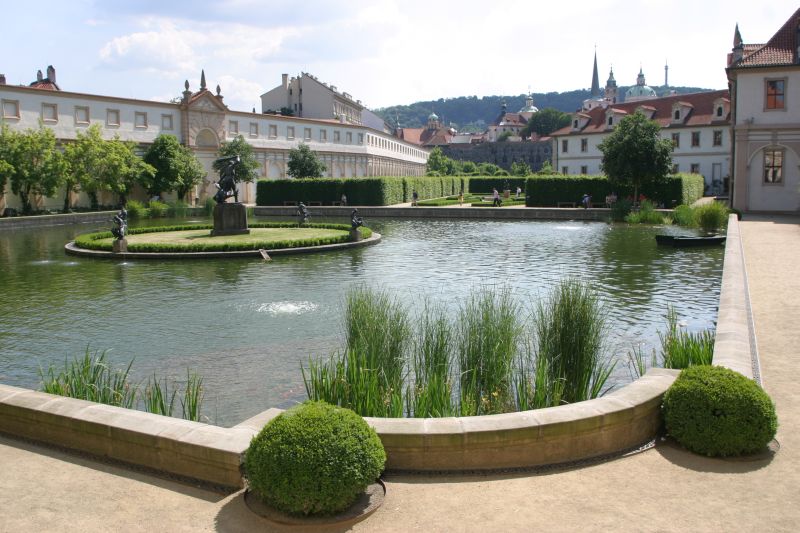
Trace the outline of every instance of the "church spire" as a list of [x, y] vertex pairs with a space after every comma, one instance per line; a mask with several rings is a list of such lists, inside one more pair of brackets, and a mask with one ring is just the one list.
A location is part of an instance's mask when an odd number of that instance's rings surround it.
[[595, 98], [600, 96], [599, 80], [597, 64], [596, 51], [595, 49], [594, 60], [593, 71], [591, 91], [591, 97]]

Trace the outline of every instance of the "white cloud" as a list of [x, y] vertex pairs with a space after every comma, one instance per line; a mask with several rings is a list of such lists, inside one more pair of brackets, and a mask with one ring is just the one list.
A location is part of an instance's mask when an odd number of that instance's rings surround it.
[[176, 25], [168, 21], [161, 21], [155, 30], [133, 33], [112, 39], [101, 48], [99, 54], [102, 61], [107, 65], [127, 69], [134, 69], [143, 68], [152, 71], [196, 70], [198, 55], [190, 43], [198, 41], [201, 35], [193, 31], [179, 30]]

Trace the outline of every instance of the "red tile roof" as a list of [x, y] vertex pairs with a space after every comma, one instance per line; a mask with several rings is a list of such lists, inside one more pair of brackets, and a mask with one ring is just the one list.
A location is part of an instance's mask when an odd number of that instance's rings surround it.
[[[584, 128], [575, 130], [570, 125], [551, 133], [552, 136], [575, 135], [581, 135], [589, 133], [603, 133], [609, 131], [606, 121], [606, 113], [624, 114], [633, 113], [640, 107], [654, 110], [652, 119], [659, 123], [662, 128], [707, 125], [730, 122], [730, 113], [722, 117], [717, 117], [714, 108], [714, 102], [720, 99], [729, 103], [729, 90], [718, 90], [706, 92], [675, 95], [659, 98], [613, 105], [608, 108], [597, 107], [587, 112], [577, 113], [584, 117], [589, 116], [589, 120]], [[685, 119], [679, 123], [673, 123], [672, 116], [672, 106], [676, 101], [691, 108]]]
[[453, 136], [448, 128], [442, 127], [438, 129], [418, 128], [402, 128], [398, 129], [397, 136], [403, 141], [421, 146], [436, 146], [450, 144]]
[[40, 89], [55, 91], [60, 91], [60, 89], [56, 83], [50, 81], [50, 80], [46, 78], [41, 81], [33, 82], [28, 86], [33, 88]]
[[797, 50], [798, 46], [798, 28], [800, 24], [800, 9], [798, 9], [765, 45], [745, 45], [743, 58], [732, 67], [739, 68], [787, 65], [794, 65], [798, 64]]

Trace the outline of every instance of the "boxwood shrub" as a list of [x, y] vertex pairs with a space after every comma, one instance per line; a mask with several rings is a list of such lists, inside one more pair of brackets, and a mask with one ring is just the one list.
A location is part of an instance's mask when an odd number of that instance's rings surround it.
[[331, 205], [335, 202], [339, 202], [343, 193], [347, 196], [349, 205], [361, 205], [376, 206], [396, 204], [404, 202], [404, 178], [398, 177], [378, 177], [374, 178], [336, 178], [302, 179], [263, 180], [257, 181], [256, 198], [256, 205], [261, 206], [282, 206], [286, 202], [319, 202], [325, 205]]
[[753, 381], [730, 369], [716, 366], [695, 366], [684, 369], [665, 395], [663, 402], [663, 413], [667, 432], [689, 451], [708, 456], [734, 456], [755, 453], [765, 448], [777, 431], [777, 418], [774, 405], [768, 394]]
[[386, 456], [382, 443], [373, 429], [359, 416], [352, 411], [322, 402], [308, 401], [286, 411], [271, 421], [253, 439], [244, 457], [245, 474], [251, 489], [266, 503], [283, 512], [298, 515], [316, 515], [335, 514], [345, 510], [353, 503], [369, 484], [376, 480], [384, 468]]
[[[142, 253], [197, 252], [230, 251], [242, 251], [264, 249], [271, 250], [285, 248], [308, 247], [349, 242], [350, 238], [349, 233], [351, 226], [344, 224], [308, 223], [302, 226], [305, 227], [339, 230], [345, 232], [340, 235], [323, 238], [312, 238], [276, 241], [250, 242], [216, 242], [183, 244], [161, 243], [128, 243], [128, 251]], [[105, 251], [112, 251], [113, 244], [105, 239], [114, 238], [110, 231], [79, 235], [75, 240], [77, 246], [85, 249]], [[212, 229], [213, 225], [205, 224], [169, 226], [129, 229], [128, 235], [148, 233], [178, 231], [189, 231], [201, 229]], [[299, 224], [292, 222], [273, 222], [271, 223], [250, 223], [249, 228], [255, 228], [299, 227]], [[373, 231], [369, 228], [361, 227], [360, 231], [363, 239], [371, 237]]]

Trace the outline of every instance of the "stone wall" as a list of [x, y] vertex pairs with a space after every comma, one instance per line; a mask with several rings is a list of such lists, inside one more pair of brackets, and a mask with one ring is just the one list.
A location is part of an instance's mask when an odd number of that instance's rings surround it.
[[476, 163], [490, 163], [495, 164], [506, 170], [510, 170], [512, 163], [518, 161], [527, 163], [533, 171], [539, 171], [546, 160], [552, 162], [552, 141], [537, 141], [535, 142], [501, 142], [474, 144], [452, 144], [441, 147], [444, 155], [452, 159], [464, 161], [472, 161]]

